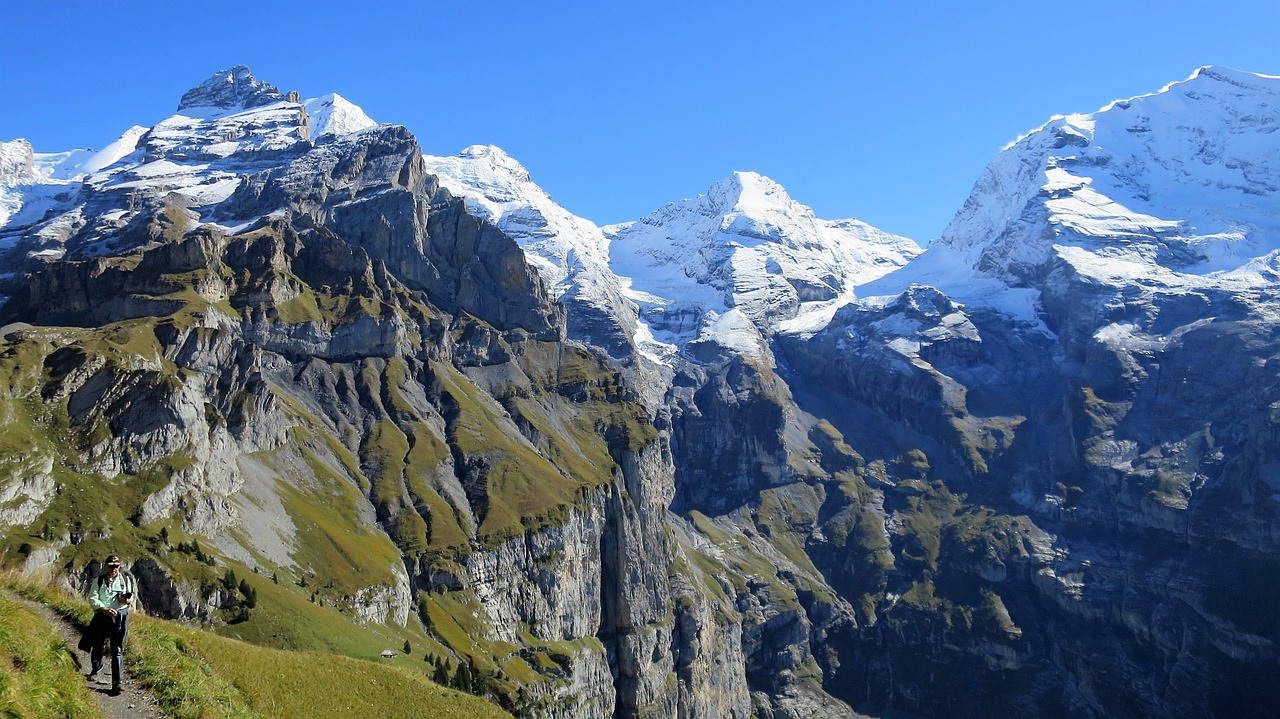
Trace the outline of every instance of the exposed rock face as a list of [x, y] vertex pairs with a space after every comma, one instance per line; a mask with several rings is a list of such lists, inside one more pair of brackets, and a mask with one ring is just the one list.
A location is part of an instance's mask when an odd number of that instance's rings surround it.
[[613, 358], [625, 358], [633, 353], [634, 311], [627, 305], [618, 277], [608, 269], [608, 251], [603, 231], [591, 222], [575, 216], [553, 202], [548, 194], [531, 181], [527, 169], [496, 146], [470, 146], [454, 157], [425, 157], [425, 165], [452, 193], [465, 198], [469, 211], [490, 221], [518, 243], [554, 297], [568, 308], [568, 336], [605, 349]]
[[[257, 107], [286, 99], [284, 95], [274, 86], [255, 79], [248, 67], [240, 64], [230, 69], [218, 72], [199, 85], [184, 93], [177, 108], [179, 112], [193, 108], [219, 108], [224, 109]], [[290, 102], [298, 102], [295, 96]]]

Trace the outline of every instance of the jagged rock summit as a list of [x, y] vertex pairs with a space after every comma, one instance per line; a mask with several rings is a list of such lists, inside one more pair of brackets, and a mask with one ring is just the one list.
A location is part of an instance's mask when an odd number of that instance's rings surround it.
[[195, 108], [248, 109], [281, 101], [287, 98], [275, 86], [257, 80], [247, 66], [238, 65], [228, 69], [217, 72], [208, 79], [184, 93], [177, 107], [178, 112]]
[[[223, 205], [248, 174], [281, 164], [316, 147], [378, 126], [358, 107], [335, 94], [303, 102], [254, 77], [247, 67], [241, 66], [217, 73], [185, 94], [177, 112], [149, 127], [134, 126], [100, 151], [80, 150], [57, 153], [21, 152], [24, 141], [3, 144], [6, 170], [0, 188], [0, 252], [15, 269], [66, 255], [110, 255], [128, 249], [118, 241], [132, 221], [165, 203], [185, 221], [212, 221], [233, 214]], [[121, 196], [134, 198], [122, 203]]]

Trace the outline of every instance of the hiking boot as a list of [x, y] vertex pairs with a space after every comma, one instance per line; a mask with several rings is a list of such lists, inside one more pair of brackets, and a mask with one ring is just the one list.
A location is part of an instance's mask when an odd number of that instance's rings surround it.
[[108, 693], [109, 696], [120, 696], [122, 692], [121, 686], [113, 686]]

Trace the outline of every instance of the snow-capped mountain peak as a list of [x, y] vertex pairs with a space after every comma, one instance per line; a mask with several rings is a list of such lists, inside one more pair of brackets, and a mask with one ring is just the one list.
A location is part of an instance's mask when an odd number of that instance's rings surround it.
[[492, 221], [517, 240], [534, 261], [550, 285], [563, 287], [563, 283], [583, 259], [602, 265], [606, 257], [605, 240], [600, 228], [588, 220], [574, 215], [553, 201], [549, 194], [534, 182], [525, 168], [502, 149], [492, 145], [472, 145], [453, 157], [424, 156], [427, 171], [438, 176], [443, 185], [457, 195], [464, 197], [472, 210]]
[[[56, 257], [67, 251], [99, 254], [116, 250], [101, 240], [127, 224], [148, 204], [166, 197], [187, 207], [193, 217], [212, 219], [207, 210], [231, 196], [246, 174], [262, 170], [341, 136], [376, 127], [376, 123], [356, 106], [335, 93], [302, 103], [295, 92], [284, 95], [272, 85], [255, 79], [247, 67], [238, 66], [218, 73], [184, 94], [175, 113], [149, 128], [135, 126], [102, 149], [47, 153], [33, 152], [27, 142], [4, 143], [0, 159], [0, 227], [9, 237], [0, 237], [0, 251], [22, 234], [29, 256]], [[122, 211], [100, 212], [95, 204], [101, 193], [116, 191], [150, 199]], [[85, 206], [81, 190], [85, 185], [95, 189]], [[74, 237], [74, 251], [67, 239]]]
[[310, 117], [311, 137], [316, 142], [326, 136], [340, 136], [376, 127], [378, 123], [368, 116], [362, 109], [337, 93], [329, 93], [318, 98], [308, 99], [303, 103]]
[[749, 208], [765, 208], [773, 206], [789, 206], [794, 202], [783, 187], [771, 179], [756, 172], [744, 171], [736, 171], [713, 184], [706, 193], [709, 200], [716, 205], [728, 210], [745, 210]]
[[484, 166], [488, 167], [496, 175], [503, 175], [516, 183], [530, 182], [530, 175], [524, 166], [499, 147], [492, 145], [482, 145], [478, 144], [467, 147], [459, 153], [460, 157], [480, 162]]
[[[1115, 101], [1095, 113], [1058, 116], [1005, 149], [985, 170], [967, 201], [937, 245], [962, 254], [967, 267], [1016, 285], [1028, 282], [1047, 261], [1061, 257], [1081, 273], [1104, 282], [1139, 277], [1165, 287], [1222, 283], [1249, 284], [1274, 281], [1280, 250], [1280, 208], [1274, 201], [1280, 182], [1280, 78], [1209, 65], [1153, 94]], [[904, 276], [898, 284], [920, 281]]]
[[792, 231], [798, 226], [806, 229], [817, 222], [811, 209], [793, 200], [781, 185], [769, 178], [754, 172], [736, 171], [709, 187], [706, 197], [711, 206], [722, 218], [720, 231], [729, 234], [768, 241], [805, 241], [812, 238], [796, 237]]
[[442, 181], [455, 193], [466, 197], [475, 208], [497, 222], [506, 212], [521, 206], [549, 206], [551, 199], [544, 190], [533, 182], [524, 166], [497, 146], [477, 144], [467, 147], [454, 157], [426, 157], [428, 170], [441, 177]]
[[755, 172], [736, 172], [712, 185], [704, 195], [666, 205], [638, 221], [612, 229], [611, 266], [629, 285], [629, 296], [641, 307], [641, 317], [649, 323], [655, 343], [679, 347], [695, 339], [705, 339], [732, 312], [734, 335], [722, 344], [740, 351], [753, 344], [742, 342], [742, 327], [753, 326], [762, 336], [775, 331], [809, 332], [827, 323], [836, 308], [852, 299], [855, 286], [901, 266], [920, 249], [913, 241], [886, 233], [854, 220], [828, 221], [817, 218], [811, 209], [793, 200], [781, 185]]
[[936, 287], [963, 304], [988, 306], [1035, 324], [1038, 300], [1053, 268], [1061, 264], [1090, 283], [1119, 287], [1140, 284], [1154, 291], [1174, 292], [1215, 287], [1235, 290], [1280, 282], [1280, 130], [1280, 78], [1209, 65], [1155, 93], [1115, 101], [1093, 113], [1056, 116], [1008, 146], [986, 167], [965, 203], [939, 240], [909, 266], [865, 287], [863, 295], [895, 295], [916, 284]]

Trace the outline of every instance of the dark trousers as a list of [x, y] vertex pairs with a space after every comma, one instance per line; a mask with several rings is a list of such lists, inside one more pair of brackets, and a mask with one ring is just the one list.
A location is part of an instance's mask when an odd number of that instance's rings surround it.
[[128, 626], [129, 609], [118, 609], [116, 617], [108, 617], [110, 624], [106, 631], [106, 636], [95, 643], [91, 651], [92, 672], [96, 674], [103, 666], [104, 647], [109, 641], [111, 654], [112, 670], [112, 688], [120, 688], [123, 671], [123, 655]]

